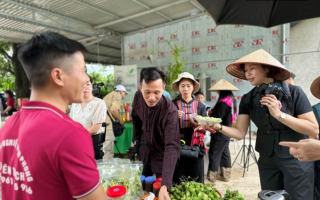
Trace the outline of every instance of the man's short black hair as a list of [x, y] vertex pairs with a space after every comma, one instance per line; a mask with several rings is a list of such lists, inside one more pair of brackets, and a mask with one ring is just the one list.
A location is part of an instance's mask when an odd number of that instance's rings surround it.
[[197, 92], [194, 94], [195, 96], [200, 95], [206, 96], [201, 92], [200, 91], [198, 92]]
[[166, 83], [166, 76], [162, 71], [155, 67], [150, 67], [148, 68], [143, 68], [140, 73], [140, 84], [142, 84], [143, 80], [144, 80], [146, 84], [147, 84], [153, 81], [160, 79], [162, 79], [164, 86]]
[[21, 46], [18, 53], [19, 59], [29, 79], [32, 86], [38, 88], [45, 86], [48, 82], [51, 71], [55, 68], [60, 68], [67, 72], [71, 72], [72, 63], [68, 62], [66, 58], [70, 58], [75, 53], [79, 51], [82, 52], [87, 52], [86, 48], [80, 43], [54, 32], [45, 32], [43, 33], [35, 34], [32, 38]]

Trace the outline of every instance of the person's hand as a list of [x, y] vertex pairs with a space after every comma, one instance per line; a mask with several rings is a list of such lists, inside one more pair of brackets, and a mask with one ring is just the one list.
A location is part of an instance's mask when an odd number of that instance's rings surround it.
[[158, 197], [159, 199], [160, 200], [171, 200], [169, 194], [167, 190], [167, 187], [165, 186], [161, 186]]
[[131, 143], [131, 147], [134, 147], [134, 145], [135, 144]]
[[275, 118], [278, 119], [281, 113], [280, 109], [280, 105], [279, 105], [280, 103], [274, 95], [269, 94], [261, 98], [260, 103], [263, 105], [267, 106], [271, 115]]
[[178, 110], [178, 116], [180, 120], [182, 118], [182, 114], [186, 114], [182, 111]]
[[198, 121], [195, 119], [190, 118], [190, 122], [196, 127], [198, 127], [200, 125]]
[[125, 123], [122, 119], [121, 120], [120, 118], [119, 122], [123, 127]]
[[291, 154], [300, 161], [313, 161], [320, 160], [320, 142], [319, 140], [311, 139], [303, 139], [305, 140], [301, 140], [298, 142], [281, 142], [279, 143], [280, 145], [290, 147], [290, 154]]

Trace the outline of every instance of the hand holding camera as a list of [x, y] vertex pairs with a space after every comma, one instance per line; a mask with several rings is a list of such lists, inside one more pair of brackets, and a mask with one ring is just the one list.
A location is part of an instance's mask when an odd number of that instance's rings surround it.
[[267, 94], [266, 96], [262, 97], [260, 101], [261, 105], [263, 105], [267, 107], [270, 113], [274, 118], [278, 119], [278, 117], [279, 117], [281, 113], [279, 103], [280, 105], [280, 103], [276, 97], [275, 95], [271, 94]]

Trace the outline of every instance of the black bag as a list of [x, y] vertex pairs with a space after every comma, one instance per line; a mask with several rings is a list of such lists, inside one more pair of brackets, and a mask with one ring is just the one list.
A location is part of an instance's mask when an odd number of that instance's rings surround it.
[[180, 150], [180, 157], [191, 159], [197, 159], [200, 153], [200, 148], [199, 146], [195, 146], [195, 145], [191, 147], [188, 145], [181, 145]]
[[111, 120], [113, 128], [113, 132], [115, 137], [118, 137], [122, 135], [125, 128], [125, 127], [120, 124], [120, 123], [113, 120], [108, 111], [107, 112], [107, 113]]

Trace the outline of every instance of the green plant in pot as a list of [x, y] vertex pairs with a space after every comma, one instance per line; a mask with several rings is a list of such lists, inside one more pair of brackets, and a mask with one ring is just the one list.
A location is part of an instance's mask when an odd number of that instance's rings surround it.
[[171, 94], [169, 95], [173, 95], [176, 93], [172, 90], [171, 86], [172, 82], [173, 82], [177, 79], [179, 74], [186, 71], [184, 67], [183, 67], [185, 64], [185, 62], [181, 62], [180, 59], [181, 53], [186, 51], [185, 50], [184, 47], [180, 47], [180, 48], [175, 44], [171, 44], [167, 39], [166, 41], [167, 43], [170, 47], [172, 52], [171, 55], [171, 59], [167, 67], [166, 74], [167, 78], [166, 85], [166, 90]]

